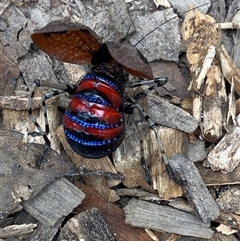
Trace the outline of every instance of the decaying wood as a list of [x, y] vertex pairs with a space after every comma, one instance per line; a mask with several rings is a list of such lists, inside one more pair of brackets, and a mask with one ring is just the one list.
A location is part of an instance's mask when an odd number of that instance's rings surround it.
[[103, 241], [115, 241], [114, 236], [109, 230], [108, 226], [104, 220], [98, 209], [94, 208], [93, 208], [89, 210], [81, 213], [75, 216], [68, 221], [61, 230], [58, 240], [71, 240], [73, 239], [77, 241], [86, 240], [86, 241], [90, 240]]
[[[239, 165], [240, 161], [240, 149], [239, 140], [240, 132], [240, 128], [239, 126], [235, 126], [233, 132], [231, 133], [227, 133], [215, 147], [209, 154], [205, 162], [204, 161], [204, 166], [210, 167], [214, 171], [221, 171], [222, 173], [226, 173], [231, 172]], [[238, 123], [240, 123], [240, 114], [237, 118]]]
[[240, 201], [239, 203], [240, 197], [240, 188], [233, 186], [231, 187], [230, 187], [226, 190], [224, 190], [220, 191], [218, 198], [217, 197], [216, 202], [221, 210], [222, 211], [228, 213], [232, 213], [238, 215], [240, 215]]
[[[29, 116], [27, 110], [21, 110], [17, 111], [12, 109], [8, 109], [4, 108], [2, 112], [3, 114], [3, 128], [7, 130], [15, 130], [19, 131], [24, 134], [25, 138], [25, 142], [30, 143], [34, 143], [45, 144], [44, 140], [42, 136], [34, 137], [27, 134], [36, 131], [34, 124], [30, 121]], [[60, 114], [57, 110], [57, 106], [56, 105], [52, 105], [47, 107], [47, 111], [49, 119], [49, 128], [50, 132], [49, 134], [49, 138], [51, 142], [51, 147], [56, 151], [57, 151], [59, 154], [61, 149], [59, 139], [57, 138], [56, 131], [57, 127], [62, 123], [61, 115]], [[39, 109], [33, 111], [33, 116], [37, 118], [36, 119], [40, 126], [44, 129], [45, 129], [45, 123], [43, 114]]]
[[193, 141], [189, 143], [188, 142], [187, 154], [187, 158], [193, 162], [197, 162], [202, 161], [206, 158], [210, 150], [206, 149], [205, 146], [205, 141], [197, 139]]
[[182, 35], [185, 41], [187, 41], [187, 58], [190, 66], [190, 70], [193, 78], [188, 89], [190, 91], [194, 93], [193, 110], [193, 115], [199, 122], [202, 120], [201, 126], [202, 136], [206, 138], [210, 134], [210, 138], [218, 140], [223, 134], [223, 125], [226, 120], [226, 115], [227, 97], [225, 83], [221, 73], [220, 63], [216, 55], [216, 48], [221, 44], [221, 36], [215, 24], [215, 20], [210, 16], [202, 14], [196, 10], [187, 13], [182, 28]]
[[[146, 227], [153, 230], [179, 234], [189, 236], [207, 238], [212, 238], [213, 232], [209, 227], [209, 223], [205, 223], [199, 219], [195, 216], [191, 214], [174, 209], [169, 207], [161, 206], [143, 201], [135, 199], [131, 199], [128, 203], [126, 207], [124, 208], [126, 217], [126, 222], [136, 227]], [[186, 225], [179, 225], [183, 223]]]
[[26, 200], [35, 196], [47, 185], [54, 179], [63, 175], [71, 167], [71, 163], [65, 162], [62, 157], [51, 149], [49, 151], [47, 155], [48, 163], [43, 163], [41, 171], [35, 168], [36, 159], [41, 157], [45, 146], [34, 144], [25, 144], [23, 141], [23, 134], [17, 132], [0, 130], [0, 153], [1, 171], [0, 184], [1, 188], [0, 209], [2, 218], [6, 217], [9, 213], [15, 209], [22, 200]]
[[0, 238], [6, 238], [16, 236], [32, 233], [37, 226], [36, 224], [24, 224], [20, 225], [11, 225], [4, 228], [0, 228]]
[[189, 133], [193, 132], [197, 129], [198, 124], [197, 120], [184, 110], [178, 107], [173, 105], [167, 101], [162, 98], [158, 97], [159, 96], [149, 94], [147, 98], [148, 109], [148, 113], [149, 115], [155, 123], [172, 128], [175, 128], [184, 132]]
[[219, 214], [219, 210], [211, 195], [205, 185], [197, 169], [193, 163], [185, 157], [177, 153], [169, 162], [174, 180], [179, 183], [184, 191], [186, 197], [194, 206], [195, 211], [204, 222], [215, 220]]
[[[77, 209], [76, 207], [75, 211], [79, 212], [79, 213], [93, 208], [93, 207], [97, 208], [103, 217], [105, 221], [109, 227], [111, 233], [113, 233], [116, 241], [136, 240], [141, 241], [152, 241], [150, 237], [146, 233], [143, 229], [136, 228], [131, 226], [125, 222], [124, 210], [114, 203], [110, 203], [103, 199], [101, 195], [94, 191], [92, 189], [81, 183], [77, 182], [76, 185], [78, 187], [87, 195], [81, 204]], [[161, 241], [161, 234], [155, 233], [155, 234]]]
[[220, 173], [222, 172], [215, 172], [211, 169], [203, 166], [202, 163], [196, 163], [196, 165], [201, 176], [204, 182], [207, 186], [229, 185], [231, 185], [240, 184], [240, 166], [237, 166], [232, 172], [225, 174]]
[[85, 180], [85, 184], [90, 187], [94, 190], [96, 191], [104, 197], [104, 199], [110, 202], [115, 202], [119, 200], [120, 198], [117, 194], [115, 190], [110, 189], [107, 185], [107, 181], [105, 177], [98, 176], [88, 176]]
[[42, 192], [33, 198], [23, 203], [24, 209], [30, 214], [42, 223], [47, 226], [54, 226], [56, 222], [64, 216], [66, 216], [71, 213], [74, 208], [81, 203], [85, 196], [86, 195], [82, 192], [66, 179], [62, 178], [57, 180], [50, 184], [42, 190]]
[[225, 46], [221, 46], [219, 52], [220, 61], [221, 65], [222, 72], [227, 81], [231, 84], [233, 80], [234, 82], [234, 88], [236, 92], [240, 95], [240, 71], [239, 69], [232, 59], [228, 54], [224, 47]]
[[[148, 149], [149, 153], [147, 155], [151, 157], [150, 168], [153, 180], [153, 189], [158, 190], [159, 197], [165, 199], [169, 199], [178, 197], [182, 196], [183, 192], [181, 187], [169, 177], [169, 173], [167, 172], [165, 163], [162, 160], [162, 155], [157, 144], [155, 135], [151, 132], [151, 139], [150, 144], [147, 145], [152, 147]], [[186, 150], [187, 134], [175, 129], [164, 127], [160, 127], [158, 132], [160, 136], [166, 155], [168, 159], [172, 158], [176, 153], [181, 153], [185, 154]]]
[[16, 224], [35, 223], [37, 226], [34, 231], [31, 235], [27, 235], [21, 236], [22, 240], [35, 241], [33, 240], [44, 241], [48, 241], [52, 240], [58, 231], [64, 219], [65, 218], [61, 218], [54, 226], [48, 227], [44, 225], [38, 221], [33, 217], [29, 214], [23, 209], [18, 215], [15, 221]]
[[[57, 130], [57, 135], [61, 142], [66, 152], [71, 159], [74, 164], [78, 167], [86, 167], [87, 170], [94, 170], [98, 171], [100, 170], [113, 173], [117, 173], [112, 163], [108, 157], [106, 157], [99, 159], [87, 159], [82, 157], [72, 150], [72, 149], [66, 139], [65, 136], [62, 125]], [[120, 182], [120, 180], [116, 180], [110, 179], [108, 180], [107, 180], [109, 188], [110, 187], [115, 186], [119, 184]]]

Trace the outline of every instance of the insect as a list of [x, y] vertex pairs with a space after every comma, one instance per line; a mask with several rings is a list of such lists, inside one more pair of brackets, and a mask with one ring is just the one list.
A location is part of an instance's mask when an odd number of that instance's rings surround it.
[[[151, 80], [149, 81], [140, 81], [130, 86], [132, 87], [149, 84], [153, 84], [150, 89], [163, 85], [167, 82], [167, 78], [163, 77], [154, 79], [152, 71], [143, 55], [132, 45], [113, 42], [109, 42], [102, 44], [95, 32], [89, 28], [83, 25], [75, 23], [59, 21], [54, 21], [31, 35], [33, 41], [37, 47], [52, 57], [64, 62], [79, 64], [85, 64], [93, 66], [90, 72], [85, 76], [77, 87], [68, 85], [52, 85], [44, 81], [36, 80], [32, 89], [28, 105], [28, 110], [30, 117], [39, 131], [36, 135], [42, 135], [45, 141], [46, 145], [42, 160], [51, 144], [47, 136], [49, 132], [45, 100], [61, 93], [67, 92], [73, 95], [70, 103], [64, 115], [63, 121], [63, 125], [66, 138], [74, 151], [80, 155], [87, 158], [100, 158], [108, 155], [117, 149], [124, 139], [125, 128], [124, 121], [124, 112], [127, 106], [131, 106], [131, 108], [137, 108], [144, 117], [149, 123], [150, 128], [154, 130], [155, 124], [136, 101], [141, 95], [131, 98], [126, 95], [125, 88], [128, 81], [128, 73], [134, 76]], [[42, 101], [45, 120], [45, 132], [42, 129], [32, 116], [31, 104], [34, 94], [35, 89], [40, 86], [49, 86], [60, 91], [55, 90], [44, 96]], [[156, 136], [162, 152], [164, 152], [160, 139], [156, 131], [155, 132]], [[167, 161], [165, 155], [163, 155], [166, 163]]]
[[[151, 83], [158, 85], [165, 84], [168, 79], [164, 78], [153, 79], [152, 70], [142, 55], [134, 47], [129, 44], [114, 43], [112, 42], [101, 45], [95, 33], [90, 29], [82, 25], [57, 21], [51, 23], [42, 29], [36, 31], [32, 36], [33, 42], [42, 50], [51, 56], [59, 60], [72, 63], [85, 64], [93, 64], [92, 70], [85, 76], [77, 87], [65, 86], [55, 86], [59, 91], [54, 91], [44, 97], [43, 102], [43, 110], [45, 117], [46, 127], [44, 132], [35, 120], [33, 120], [35, 124], [46, 143], [45, 153], [50, 146], [50, 143], [47, 137], [49, 130], [45, 105], [45, 100], [64, 91], [74, 95], [64, 115], [63, 121], [63, 125], [66, 138], [74, 151], [80, 155], [87, 158], [101, 158], [113, 152], [123, 142], [125, 129], [124, 122], [124, 111], [127, 98], [135, 106], [135, 100], [126, 96], [125, 91], [125, 86], [128, 80], [126, 71], [137, 77], [152, 79]], [[35, 88], [43, 85], [48, 87], [49, 83], [44, 83], [37, 80], [33, 88], [31, 97], [33, 97]], [[32, 118], [31, 103], [30, 97], [28, 108], [31, 119]], [[132, 86], [150, 83], [141, 81]], [[131, 61], [126, 60], [126, 55]], [[141, 108], [137, 104], [136, 108]]]

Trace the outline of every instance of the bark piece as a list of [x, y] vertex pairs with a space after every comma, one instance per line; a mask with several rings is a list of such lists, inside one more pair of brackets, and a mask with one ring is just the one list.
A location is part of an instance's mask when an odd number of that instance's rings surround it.
[[158, 231], [164, 231], [166, 232], [189, 236], [207, 238], [212, 238], [213, 232], [209, 227], [209, 223], [205, 223], [192, 214], [177, 210], [170, 207], [166, 207], [135, 199], [131, 199], [128, 203], [124, 209], [126, 217], [126, 222], [136, 227], [147, 228]]
[[117, 38], [115, 39], [122, 39], [126, 37], [126, 35], [128, 35], [132, 34], [135, 30], [132, 20], [129, 15], [128, 9], [127, 9], [125, 1], [121, 0], [119, 1], [112, 1], [112, 2], [109, 6], [109, 10], [108, 8], [109, 14], [109, 18], [111, 23], [115, 26], [116, 36]]
[[223, 190], [223, 191], [219, 193], [219, 197], [216, 200], [216, 202], [221, 210], [227, 213], [233, 213], [239, 215], [240, 215], [240, 205], [239, 201], [240, 197], [240, 189], [236, 187], [232, 186], [233, 187], [229, 187], [227, 190]]
[[[227, 133], [215, 147], [209, 154], [205, 162], [204, 161], [204, 166], [210, 167], [214, 171], [221, 171], [222, 173], [226, 173], [231, 172], [239, 165], [240, 161], [240, 148], [239, 144], [240, 126], [235, 126], [233, 132], [231, 133]], [[240, 122], [240, 115], [238, 115], [237, 120], [239, 124]]]
[[94, 208], [93, 208], [89, 210], [81, 213], [75, 216], [68, 221], [61, 230], [58, 240], [71, 240], [73, 239], [77, 241], [85, 240], [88, 241], [92, 240], [99, 241], [113, 241], [115, 240], [113, 235], [109, 230], [108, 226], [104, 220], [98, 209]]
[[[115, 204], [107, 202], [103, 199], [101, 195], [98, 194], [90, 188], [81, 183], [77, 182], [76, 185], [78, 187], [87, 195], [81, 204], [77, 209], [76, 207], [75, 211], [79, 212], [79, 213], [93, 208], [93, 207], [97, 208], [103, 217], [105, 221], [109, 227], [110, 231], [114, 236], [116, 241], [136, 240], [141, 241], [152, 241], [150, 237], [146, 233], [144, 230], [137, 228], [131, 226], [125, 222], [124, 212], [122, 208]], [[159, 233], [155, 233], [159, 239], [161, 236]]]
[[54, 226], [56, 222], [64, 216], [66, 216], [71, 213], [74, 208], [81, 203], [85, 196], [86, 195], [82, 192], [66, 179], [62, 177], [62, 179], [57, 180], [52, 183], [43, 189], [41, 193], [34, 197], [34, 198], [23, 203], [24, 209], [34, 217], [42, 223], [47, 226]]
[[188, 85], [186, 80], [184, 78], [178, 66], [173, 62], [151, 62], [150, 65], [152, 69], [153, 73], [155, 77], [167, 77], [168, 80], [166, 84], [162, 87], [157, 88], [156, 90], [159, 96], [169, 96], [170, 94], [171, 98], [174, 98], [179, 97], [180, 99], [184, 99], [190, 97], [190, 93], [187, 90]]
[[177, 153], [169, 162], [174, 180], [181, 185], [187, 198], [194, 206], [195, 211], [204, 222], [215, 220], [219, 214], [219, 210], [211, 195], [205, 185], [197, 169], [194, 164], [185, 157]]
[[[162, 58], [161, 59], [173, 61], [174, 60], [178, 60], [179, 53], [180, 49], [180, 35], [178, 26], [179, 20], [177, 17], [173, 18], [175, 15], [172, 8], [161, 11], [156, 11], [151, 14], [143, 16], [138, 16], [133, 19], [136, 30], [135, 34], [129, 38], [131, 43], [137, 47], [140, 52], [144, 55], [149, 62]], [[173, 17], [172, 20], [163, 25], [159, 28], [158, 26], [165, 22]], [[152, 31], [154, 28], [156, 31]], [[169, 28], [172, 31], [168, 31]], [[167, 32], [169, 34], [164, 34]], [[149, 35], [146, 37], [147, 33]], [[152, 32], [149, 34], [150, 31]]]
[[155, 95], [153, 95], [149, 94], [147, 99], [148, 105], [148, 113], [149, 115], [155, 123], [180, 130], [185, 132], [190, 133], [196, 130], [198, 123], [196, 119], [187, 112], [182, 109]]
[[[199, 11], [203, 13], [206, 13], [211, 5], [211, 2], [208, 0], [202, 0], [197, 2], [193, 0], [187, 0], [183, 2], [178, 1], [174, 0], [169, 0], [170, 3], [174, 8], [178, 10], [178, 12], [182, 13], [186, 11], [188, 11], [195, 8], [198, 8]], [[204, 5], [205, 6], [200, 7], [200, 5]], [[210, 4], [207, 4], [208, 3]]]
[[209, 152], [210, 151], [205, 148], [205, 141], [204, 141], [197, 139], [196, 140], [189, 143], [188, 146], [187, 154], [187, 158], [193, 162], [197, 162], [202, 161], [205, 159]]
[[25, 144], [23, 141], [23, 136], [21, 133], [12, 131], [6, 131], [0, 130], [0, 157], [1, 169], [0, 167], [1, 175], [0, 179], [1, 193], [0, 203], [1, 211], [1, 218], [4, 218], [21, 203], [23, 199], [25, 200], [35, 196], [47, 185], [54, 179], [63, 175], [66, 173], [72, 164], [65, 162], [63, 158], [51, 149], [50, 148], [46, 156], [48, 161], [43, 163], [41, 170], [35, 168], [36, 159], [41, 157], [45, 146], [34, 144]]

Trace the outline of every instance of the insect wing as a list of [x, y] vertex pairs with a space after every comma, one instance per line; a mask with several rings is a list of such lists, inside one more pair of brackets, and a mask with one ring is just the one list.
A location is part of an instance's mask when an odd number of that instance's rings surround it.
[[35, 31], [31, 36], [32, 40], [37, 46], [40, 49], [46, 53], [50, 56], [58, 60], [65, 62], [76, 64], [91, 64], [91, 61], [93, 53], [98, 50], [101, 44], [99, 38], [95, 32], [86, 26], [81, 24], [61, 21], [55, 21], [50, 23], [43, 28]]
[[106, 44], [108, 48], [108, 50], [113, 59], [119, 63], [123, 65], [125, 70], [132, 75], [140, 78], [153, 79], [153, 75], [152, 70], [150, 66], [145, 58], [135, 47], [130, 44], [124, 44], [112, 42], [107, 42]]

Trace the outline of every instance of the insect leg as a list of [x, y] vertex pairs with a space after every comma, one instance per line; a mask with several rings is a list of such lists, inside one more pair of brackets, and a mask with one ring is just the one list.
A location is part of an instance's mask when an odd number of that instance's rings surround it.
[[175, 179], [173, 177], [173, 173], [166, 155], [164, 149], [163, 144], [159, 135], [157, 128], [157, 124], [153, 122], [153, 121], [144, 110], [141, 106], [141, 105], [138, 104], [134, 98], [128, 97], [128, 103], [129, 101], [132, 105], [132, 108], [137, 108], [139, 112], [148, 123], [150, 129], [154, 132], [156, 139], [158, 143], [158, 145], [162, 154], [163, 160], [166, 166], [166, 168], [171, 179]]
[[144, 157], [144, 153], [143, 140], [143, 135], [142, 130], [141, 123], [137, 123], [137, 126], [140, 139], [139, 142], [140, 140], [141, 151], [140, 149], [141, 153], [141, 165], [145, 173], [146, 179], [149, 184], [149, 185], [153, 185], [152, 177], [148, 166]]
[[[48, 83], [50, 82], [45, 81], [35, 80], [30, 92], [30, 96], [28, 101], [27, 108], [29, 115], [30, 120], [34, 123], [35, 126], [38, 130], [38, 132], [33, 132], [28, 134], [34, 136], [42, 136], [45, 142], [46, 146], [40, 160], [37, 160], [36, 163], [37, 168], [40, 168], [41, 164], [44, 160], [46, 156], [46, 154], [51, 145], [51, 143], [48, 137], [47, 136], [49, 133], [49, 124], [48, 120], [46, 104], [46, 100], [52, 97], [66, 92], [71, 93], [73, 92], [75, 88], [68, 85], [62, 84]], [[31, 108], [35, 92], [38, 87], [49, 87], [57, 89], [61, 89], [59, 90], [53, 90], [46, 93], [42, 96], [42, 111], [44, 116], [45, 128], [45, 132], [42, 128], [38, 123], [35, 118], [32, 114], [32, 108]]]
[[152, 80], [143, 81], [139, 81], [132, 83], [131, 82], [129, 86], [130, 88], [137, 87], [145, 85], [151, 85], [150, 87], [146, 89], [134, 96], [134, 100], [136, 101], [143, 97], [146, 97], [149, 92], [154, 89], [158, 87], [162, 86], [166, 84], [168, 80], [167, 77], [159, 77]]

